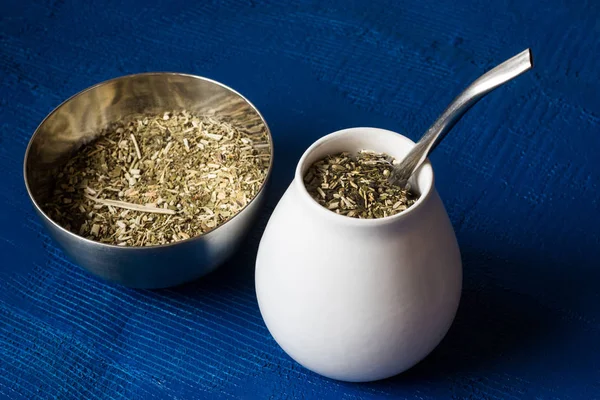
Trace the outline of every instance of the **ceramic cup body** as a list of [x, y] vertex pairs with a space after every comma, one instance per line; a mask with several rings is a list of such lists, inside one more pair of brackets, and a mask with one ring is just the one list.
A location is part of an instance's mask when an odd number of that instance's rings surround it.
[[299, 163], [294, 180], [274, 210], [261, 240], [256, 262], [256, 292], [261, 313], [272, 336], [288, 355], [310, 370], [333, 379], [356, 382], [383, 379], [400, 373], [417, 363], [433, 350], [445, 335], [453, 320], [459, 303], [462, 280], [462, 266], [456, 238], [443, 204], [434, 187], [432, 166], [426, 162], [413, 178], [412, 185], [422, 194], [416, 204], [402, 214], [375, 220], [361, 220], [338, 215], [317, 204], [307, 192], [302, 181], [303, 174], [312, 163], [326, 155], [342, 151], [375, 150], [401, 158], [415, 143], [394, 132], [371, 128], [352, 128], [328, 135], [313, 144], [305, 153]]

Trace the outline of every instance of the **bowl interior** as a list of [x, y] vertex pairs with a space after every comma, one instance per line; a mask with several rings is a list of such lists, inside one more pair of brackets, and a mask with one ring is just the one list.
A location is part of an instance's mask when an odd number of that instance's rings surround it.
[[133, 114], [184, 110], [205, 115], [211, 115], [229, 122], [241, 131], [252, 132], [266, 131], [268, 139], [272, 143], [268, 128], [263, 118], [253, 105], [240, 94], [225, 86], [211, 80], [195, 76], [172, 73], [146, 73], [121, 77], [101, 83], [83, 91], [68, 99], [47, 116], [34, 133], [25, 156], [24, 171], [26, 185], [33, 200], [39, 210], [53, 189], [54, 181], [54, 170], [66, 162], [74, 151], [95, 138], [99, 131], [110, 123]]

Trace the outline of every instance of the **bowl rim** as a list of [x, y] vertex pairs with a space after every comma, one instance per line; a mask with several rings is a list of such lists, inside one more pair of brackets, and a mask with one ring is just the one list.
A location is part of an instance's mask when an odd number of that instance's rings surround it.
[[[123, 75], [100, 82], [86, 88], [72, 95], [63, 101], [44, 117], [37, 127], [29, 140], [24, 156], [23, 165], [23, 176], [25, 185], [28, 195], [36, 210], [44, 219], [65, 234], [77, 240], [82, 240], [91, 245], [130, 251], [143, 249], [152, 250], [180, 245], [200, 240], [214, 232], [219, 228], [229, 223], [245, 211], [252, 203], [256, 201], [263, 192], [268, 183], [272, 172], [274, 160], [274, 148], [272, 135], [269, 127], [264, 117], [253, 103], [243, 95], [229, 86], [215, 80], [201, 76], [187, 73], [162, 71], [164, 72], [157, 71], [153, 72], [146, 72]], [[241, 209], [237, 213], [221, 224], [199, 235], [191, 237], [187, 239], [165, 244], [146, 246], [120, 246], [101, 242], [86, 238], [70, 231], [58, 224], [45, 213], [35, 199], [30, 190], [27, 172], [27, 166], [32, 145], [37, 134], [48, 119], [65, 105], [85, 93], [120, 80], [125, 80], [141, 76], [149, 76], [152, 75], [168, 75], [181, 76], [205, 81], [221, 87], [229, 91], [238, 96], [248, 104], [260, 118], [265, 127], [270, 145], [270, 160], [266, 176], [255, 196]]]

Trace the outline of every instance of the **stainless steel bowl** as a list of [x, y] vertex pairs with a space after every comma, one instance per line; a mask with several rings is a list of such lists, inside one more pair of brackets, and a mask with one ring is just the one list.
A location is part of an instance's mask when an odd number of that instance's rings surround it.
[[[249, 230], [263, 202], [265, 188], [271, 172], [273, 160], [272, 141], [268, 126], [256, 108], [240, 94], [220, 83], [201, 77], [175, 73], [144, 73], [121, 77], [104, 82], [82, 91], [61, 104], [46, 117], [33, 134], [25, 154], [24, 165], [25, 184], [36, 211], [51, 235], [73, 261], [96, 275], [110, 281], [137, 288], [156, 288], [176, 285], [202, 276], [213, 270], [221, 264], [233, 253]], [[94, 138], [98, 131], [109, 123], [131, 114], [143, 112], [161, 112], [180, 109], [227, 118], [241, 130], [265, 129], [271, 144], [271, 160], [267, 177], [258, 194], [245, 208], [225, 223], [205, 234], [172, 244], [144, 247], [121, 247], [104, 244], [81, 237], [63, 228], [50, 219], [40, 207], [53, 188], [52, 168], [65, 162], [73, 151]]]

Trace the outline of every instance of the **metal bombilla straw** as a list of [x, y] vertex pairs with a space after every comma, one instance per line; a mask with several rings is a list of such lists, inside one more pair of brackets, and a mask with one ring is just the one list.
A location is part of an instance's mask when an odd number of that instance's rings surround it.
[[531, 50], [527, 49], [492, 69], [477, 79], [452, 101], [446, 109], [430, 127], [402, 161], [395, 165], [389, 179], [390, 183], [405, 187], [413, 173], [420, 167], [427, 157], [462, 117], [471, 107], [486, 95], [498, 87], [531, 69], [533, 65]]

